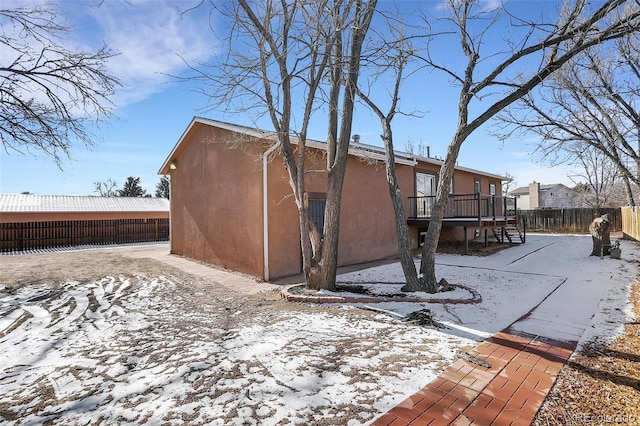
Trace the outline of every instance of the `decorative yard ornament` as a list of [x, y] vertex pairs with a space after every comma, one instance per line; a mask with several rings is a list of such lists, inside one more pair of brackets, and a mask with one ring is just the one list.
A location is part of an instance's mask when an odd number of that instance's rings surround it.
[[621, 257], [620, 241], [618, 239], [613, 245], [613, 246], [610, 251], [610, 257], [613, 259], [620, 259]]
[[610, 236], [610, 229], [611, 223], [608, 214], [605, 214], [598, 218], [595, 218], [589, 226], [589, 230], [592, 236], [593, 248], [591, 255], [601, 256], [601, 259], [604, 255], [608, 255], [611, 247]]

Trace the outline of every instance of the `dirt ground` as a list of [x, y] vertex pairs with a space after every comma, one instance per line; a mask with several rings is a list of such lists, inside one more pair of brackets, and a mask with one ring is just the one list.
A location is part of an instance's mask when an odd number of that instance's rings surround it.
[[[62, 418], [66, 424], [155, 423], [153, 416], [162, 411], [160, 423], [233, 424], [243, 417], [249, 424], [260, 424], [276, 410], [295, 410], [289, 415], [306, 424], [345, 424], [350, 419], [371, 420], [381, 414], [376, 405], [390, 394], [378, 384], [393, 381], [406, 384], [406, 371], [419, 371], [428, 364], [443, 370], [454, 355], [431, 354], [434, 342], [418, 342], [413, 338], [401, 340], [403, 333], [424, 333], [402, 323], [384, 318], [372, 311], [283, 302], [278, 291], [239, 296], [236, 292], [199, 276], [191, 275], [155, 260], [125, 256], [119, 250], [97, 249], [0, 257], [0, 298], [23, 300], [24, 306], [40, 309], [20, 314], [19, 308], [6, 307], [1, 318], [13, 323], [0, 334], [17, 348], [0, 354], [0, 364], [4, 378], [0, 377], [0, 423], [29, 418], [40, 424], [60, 424]], [[289, 323], [292, 331], [290, 343], [285, 336], [284, 361], [313, 360], [297, 367], [304, 375], [312, 368], [327, 376], [327, 386], [341, 382], [329, 378], [345, 369], [341, 359], [387, 359], [374, 373], [368, 368], [348, 370], [348, 381], [363, 389], [351, 403], [322, 408], [321, 418], [318, 407], [286, 408], [278, 395], [272, 395], [273, 388], [285, 394], [291, 390], [272, 370], [232, 358], [240, 330], [271, 329], [274, 323]], [[324, 338], [301, 339], [295, 332], [296, 328], [314, 330], [316, 323], [305, 324], [305, 318], [327, 318], [329, 323], [349, 324], [354, 331], [326, 330]], [[174, 381], [182, 382], [186, 392], [179, 400], [168, 398], [163, 408], [149, 409]], [[145, 384], [156, 375], [146, 375], [142, 380], [147, 391], [140, 394], [129, 391], [143, 385], [138, 374], [157, 369], [159, 378], [189, 369], [158, 384]], [[220, 396], [237, 394], [244, 389], [268, 389], [261, 398], [245, 396], [240, 403], [246, 405], [241, 414], [238, 399], [228, 400]], [[84, 407], [86, 401], [97, 401], [90, 410], [71, 412], [68, 407]], [[42, 365], [43, 354], [60, 361], [60, 365]], [[131, 321], [145, 325], [140, 329], [124, 327]], [[316, 354], [328, 352], [336, 355], [318, 359]], [[206, 370], [190, 371], [210, 364]], [[13, 333], [19, 329], [26, 329], [25, 334]], [[256, 406], [271, 397], [267, 405]], [[157, 286], [152, 282], [163, 275]], [[109, 417], [121, 411], [118, 418]]]
[[[180, 304], [185, 303], [197, 309], [203, 299], [218, 301], [224, 305], [223, 314], [217, 313], [215, 321], [218, 328], [223, 330], [231, 325], [248, 324], [281, 315], [286, 311], [307, 312], [323, 311], [327, 314], [346, 315], [336, 307], [312, 306], [282, 302], [277, 291], [253, 296], [237, 297], [233, 292], [220, 286], [208, 285], [198, 278], [151, 259], [127, 257], [115, 250], [85, 250], [0, 257], [0, 296], [12, 293], [24, 286], [45, 284], [54, 288], [70, 280], [89, 282], [108, 276], [165, 275], [180, 283]], [[582, 354], [576, 354], [562, 370], [556, 383], [534, 421], [536, 425], [604, 424], [640, 424], [640, 326], [638, 322], [632, 322], [625, 325], [625, 334], [609, 345], [590, 345]], [[353, 322], [366, 318], [371, 319], [374, 314], [368, 311], [350, 310], [347, 314]], [[634, 284], [632, 295], [636, 317], [640, 317], [640, 284]], [[10, 404], [0, 404], [0, 418], [11, 420], [15, 415]], [[488, 250], [476, 245], [472, 246], [474, 254], [480, 255], [509, 247], [495, 244]], [[438, 249], [443, 252], [459, 253], [460, 246], [446, 245]], [[407, 366], [418, 361], [407, 359], [397, 360]], [[181, 328], [189, 324], [172, 324], [178, 334]], [[340, 350], [350, 351], [348, 340]], [[367, 380], [366, 376], [352, 380]]]
[[[590, 344], [580, 353], [574, 355], [561, 371], [556, 383], [549, 394], [534, 421], [535, 426], [554, 425], [581, 425], [586, 424], [603, 425], [607, 424], [640, 425], [640, 322], [635, 321], [625, 324], [623, 334], [610, 344]], [[640, 283], [634, 283], [631, 296], [634, 306], [635, 317], [640, 319]]]

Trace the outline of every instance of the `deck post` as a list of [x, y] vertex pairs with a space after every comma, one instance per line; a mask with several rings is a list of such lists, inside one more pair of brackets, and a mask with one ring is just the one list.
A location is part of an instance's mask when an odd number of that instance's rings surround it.
[[463, 227], [464, 231], [464, 254], [467, 255], [469, 254], [469, 243], [468, 239], [467, 226], [465, 226]]
[[491, 197], [491, 203], [493, 219], [494, 223], [495, 223], [496, 219], [496, 197], [497, 196], [493, 195]]

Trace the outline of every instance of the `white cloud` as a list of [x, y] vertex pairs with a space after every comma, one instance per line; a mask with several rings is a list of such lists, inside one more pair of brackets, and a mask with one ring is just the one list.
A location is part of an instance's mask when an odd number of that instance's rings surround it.
[[185, 61], [190, 64], [201, 62], [215, 54], [216, 42], [209, 25], [208, 11], [202, 8], [185, 14], [180, 13], [191, 5], [187, 2], [126, 1], [107, 1], [96, 7], [87, 9], [105, 43], [120, 55], [110, 61], [111, 71], [122, 80], [124, 85], [116, 101], [119, 106], [139, 101], [156, 92], [164, 89], [164, 85], [172, 79], [167, 75], [180, 75], [186, 68]]
[[[494, 11], [494, 10], [502, 8], [504, 4], [504, 0], [481, 0], [478, 5], [481, 11], [486, 12]], [[436, 10], [450, 10], [451, 0], [440, 0], [436, 6]], [[460, 0], [453, 0], [454, 5], [463, 2]]]

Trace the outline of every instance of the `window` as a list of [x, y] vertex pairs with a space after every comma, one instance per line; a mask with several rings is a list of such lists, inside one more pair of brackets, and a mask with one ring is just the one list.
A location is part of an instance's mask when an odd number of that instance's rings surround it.
[[416, 204], [416, 208], [415, 212], [417, 217], [428, 217], [430, 216], [436, 190], [436, 175], [418, 171], [415, 175]]
[[454, 180], [453, 175], [450, 180], [450, 183], [449, 194], [452, 195], [455, 193], [454, 190]]
[[496, 184], [494, 183], [490, 183], [489, 186], [489, 191], [491, 196], [495, 196], [496, 194]]
[[479, 179], [474, 179], [474, 193], [476, 194], [480, 194], [481, 192], [481, 184]]
[[320, 233], [323, 233], [324, 229], [324, 217], [326, 202], [326, 193], [312, 193], [314, 192], [308, 194], [309, 208], [310, 214], [312, 219], [315, 223]]

